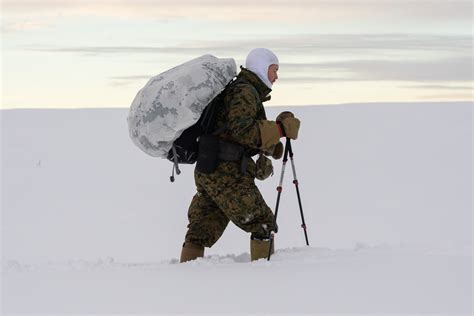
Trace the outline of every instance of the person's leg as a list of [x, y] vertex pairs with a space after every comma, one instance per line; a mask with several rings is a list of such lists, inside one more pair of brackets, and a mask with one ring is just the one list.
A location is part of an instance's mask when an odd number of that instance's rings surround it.
[[264, 200], [254, 181], [253, 177], [249, 175], [242, 175], [239, 169], [230, 165], [222, 166], [222, 171], [220, 177], [197, 175], [197, 179], [206, 190], [207, 193], [214, 203], [225, 215], [229, 219], [237, 226], [243, 230], [251, 233], [251, 256], [253, 260], [266, 257], [268, 254], [269, 244], [268, 240], [272, 229], [274, 215]]
[[[250, 253], [252, 261], [268, 257], [270, 245], [269, 237], [272, 230], [273, 220], [274, 216], [271, 210], [266, 204], [256, 185], [253, 182], [235, 186], [232, 192], [227, 192], [227, 194], [234, 194], [233, 198], [229, 200], [225, 198], [219, 205], [228, 218], [239, 227], [244, 230], [251, 233], [250, 244]], [[271, 252], [275, 251], [273, 246]]]
[[204, 255], [204, 247], [211, 247], [220, 237], [224, 231], [229, 221], [225, 214], [219, 209], [205, 191], [199, 189], [195, 196], [193, 198], [188, 211], [188, 218], [189, 222], [184, 244], [183, 245], [180, 262], [183, 262], [195, 259]]
[[273, 220], [273, 214], [271, 210], [265, 202], [260, 192], [252, 179], [241, 179], [237, 181], [231, 186], [220, 188], [219, 193], [211, 196], [214, 202], [225, 215], [237, 226], [247, 232], [252, 233], [252, 238], [263, 239], [268, 238], [272, 230]]

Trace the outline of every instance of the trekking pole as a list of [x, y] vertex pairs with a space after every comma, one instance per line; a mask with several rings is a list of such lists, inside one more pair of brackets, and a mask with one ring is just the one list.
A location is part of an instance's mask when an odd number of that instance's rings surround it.
[[282, 187], [285, 170], [287, 161], [288, 161], [288, 157], [289, 149], [292, 147], [287, 145], [291, 144], [290, 143], [290, 139], [288, 138], [287, 137], [284, 153], [282, 168], [279, 185], [277, 188], [278, 193], [275, 211], [275, 215], [274, 215], [272, 231], [270, 234], [270, 240], [267, 261], [269, 261], [271, 256], [271, 251], [273, 246], [274, 240], [274, 234], [276, 226], [278, 212], [281, 194], [282, 192]]
[[[305, 237], [306, 245], [309, 246], [308, 236], [307, 233], [305, 221], [303, 211], [300, 195], [299, 188], [299, 183], [297, 179], [295, 165], [293, 155], [293, 153], [290, 140], [288, 137], [286, 147], [288, 147], [288, 150], [292, 167], [293, 174], [294, 178], [293, 182], [295, 185], [299, 206], [302, 223], [301, 227], [303, 228]], [[285, 147], [285, 151], [287, 150]]]

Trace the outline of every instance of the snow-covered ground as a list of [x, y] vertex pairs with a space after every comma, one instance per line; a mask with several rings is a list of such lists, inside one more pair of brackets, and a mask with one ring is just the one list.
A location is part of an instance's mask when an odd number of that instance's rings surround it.
[[24, 313], [64, 314], [72, 312], [79, 313], [134, 313], [139, 314], [191, 312], [227, 314], [273, 314], [280, 313], [291, 315], [302, 313], [372, 313], [376, 314], [435, 313], [450, 315], [469, 313], [472, 295], [470, 274], [471, 264], [471, 254], [435, 253], [418, 249], [397, 249], [383, 247], [355, 250], [333, 250], [321, 248], [292, 248], [278, 251], [270, 263], [263, 261], [250, 263], [248, 254], [224, 256], [213, 256], [183, 265], [170, 262], [136, 263], [123, 263], [107, 260], [91, 262], [81, 261], [28, 266], [10, 265], [5, 279], [6, 291], [5, 296], [6, 310]]
[[[248, 235], [231, 225], [216, 245], [207, 251], [204, 259], [184, 264], [177, 264], [186, 224], [186, 211], [194, 190], [191, 166], [185, 167], [175, 183], [170, 184], [171, 163], [146, 156], [129, 140], [126, 120], [128, 109], [67, 110], [1, 110], [2, 136], [1, 147], [2, 311], [6, 315], [26, 313], [47, 315], [82, 314], [269, 314], [328, 314], [416, 315], [423, 314], [472, 315], [472, 103], [415, 103], [411, 104], [359, 104], [332, 106], [290, 107], [302, 121], [301, 138], [293, 144], [296, 164], [311, 247], [305, 247], [296, 197], [291, 180], [291, 168], [287, 170], [279, 217], [280, 230], [276, 243], [277, 251], [271, 262], [249, 262]], [[258, 183], [269, 205], [274, 207], [281, 162], [276, 162], [274, 178]], [[274, 118], [282, 108], [268, 108], [267, 115]]]

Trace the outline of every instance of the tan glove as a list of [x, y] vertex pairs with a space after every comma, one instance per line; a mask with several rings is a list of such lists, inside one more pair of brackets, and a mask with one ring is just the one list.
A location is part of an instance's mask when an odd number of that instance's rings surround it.
[[297, 139], [300, 126], [300, 120], [294, 117], [286, 117], [286, 118], [282, 120], [282, 121], [278, 123], [282, 125], [281, 126], [286, 137], [295, 140]]
[[284, 149], [283, 145], [280, 141], [278, 144], [274, 145], [269, 148], [265, 150], [262, 150], [262, 153], [267, 156], [270, 156], [275, 159], [279, 159], [282, 157]]
[[295, 118], [293, 113], [288, 111], [284, 111], [277, 116], [276, 121], [268, 121], [266, 120], [260, 121], [259, 126], [261, 137], [261, 147], [264, 151], [268, 151], [274, 146], [278, 144], [280, 137], [288, 137], [292, 139], [297, 139], [299, 129], [300, 125], [300, 121], [296, 118]]
[[283, 112], [282, 112], [277, 116], [276, 121], [279, 122], [283, 121], [285, 118], [290, 117], [295, 117], [293, 113], [289, 111], [285, 111]]
[[284, 147], [282, 143], [283, 142], [279, 142], [274, 148], [273, 150], [272, 157], [273, 158], [277, 160], [281, 158], [282, 158], [284, 151]]
[[280, 131], [278, 124], [274, 121], [263, 120], [259, 122], [259, 126], [261, 139], [261, 149], [265, 151], [267, 151], [278, 143], [281, 136]]

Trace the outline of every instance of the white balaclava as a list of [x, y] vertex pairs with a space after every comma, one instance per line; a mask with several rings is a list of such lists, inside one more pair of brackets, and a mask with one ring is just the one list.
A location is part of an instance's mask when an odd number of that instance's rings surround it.
[[268, 49], [264, 48], [254, 48], [248, 55], [246, 59], [246, 68], [256, 74], [271, 90], [272, 84], [268, 78], [268, 69], [270, 65], [275, 64], [279, 65], [279, 61], [277, 57], [273, 52]]

